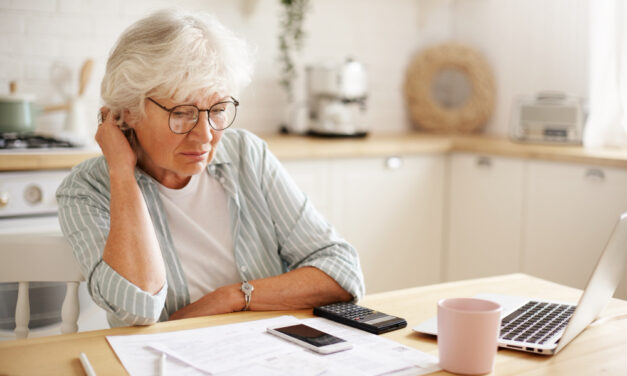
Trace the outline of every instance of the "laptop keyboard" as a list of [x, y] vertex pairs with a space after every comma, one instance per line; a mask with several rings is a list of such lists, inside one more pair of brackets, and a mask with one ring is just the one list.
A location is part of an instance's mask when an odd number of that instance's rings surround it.
[[500, 339], [509, 340], [538, 344], [543, 344], [550, 339], [557, 333], [565, 328], [576, 307], [571, 305], [531, 301], [503, 319], [502, 318]]

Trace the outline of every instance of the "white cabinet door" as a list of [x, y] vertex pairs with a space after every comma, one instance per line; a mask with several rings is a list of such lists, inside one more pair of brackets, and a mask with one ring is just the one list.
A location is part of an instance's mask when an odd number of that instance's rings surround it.
[[522, 221], [524, 174], [524, 161], [515, 159], [469, 154], [452, 154], [449, 159], [450, 167], [447, 242], [445, 257], [445, 280], [455, 280], [518, 272], [520, 268], [520, 238]]
[[[527, 273], [560, 283], [580, 288], [584, 287], [599, 257], [620, 214], [627, 210], [627, 170], [560, 163], [538, 162], [528, 162], [527, 198], [527, 210], [524, 228], [524, 248], [523, 271]], [[623, 278], [622, 284], [616, 295], [627, 299], [627, 278]]]
[[331, 223], [333, 223], [330, 207], [331, 185], [329, 181], [330, 175], [330, 163], [328, 159], [322, 159], [318, 160], [286, 160], [280, 161], [299, 188], [306, 194], [313, 204], [316, 209]]
[[359, 252], [366, 283], [367, 293], [373, 293], [440, 282], [440, 265], [445, 166], [443, 156], [412, 156], [407, 157], [344, 159], [333, 160], [331, 168], [333, 186], [332, 207], [336, 228]]

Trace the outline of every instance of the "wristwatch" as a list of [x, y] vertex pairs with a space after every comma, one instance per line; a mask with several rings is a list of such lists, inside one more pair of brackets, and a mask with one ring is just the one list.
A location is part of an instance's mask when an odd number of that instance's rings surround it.
[[252, 292], [254, 291], [254, 287], [247, 281], [243, 281], [245, 282], [242, 282], [240, 290], [244, 293], [245, 301], [245, 306], [243, 310], [244, 311], [248, 311], [251, 300]]

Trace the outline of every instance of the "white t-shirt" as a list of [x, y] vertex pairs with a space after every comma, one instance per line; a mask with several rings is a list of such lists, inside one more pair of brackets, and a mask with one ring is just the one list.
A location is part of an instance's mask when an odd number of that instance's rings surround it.
[[224, 285], [236, 283], [241, 281], [234, 258], [234, 250], [228, 206], [228, 198], [222, 185], [207, 173], [203, 172], [192, 177], [187, 185], [180, 189], [170, 189], [158, 183], [159, 194], [163, 204], [173, 242], [187, 280], [191, 302], [194, 302], [206, 294]]

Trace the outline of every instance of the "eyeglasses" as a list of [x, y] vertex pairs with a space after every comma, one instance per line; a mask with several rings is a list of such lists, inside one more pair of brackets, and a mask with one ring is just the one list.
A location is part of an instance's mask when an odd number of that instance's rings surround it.
[[217, 131], [221, 131], [227, 128], [234, 122], [239, 104], [239, 102], [234, 98], [230, 96], [231, 100], [224, 101], [216, 103], [208, 109], [200, 109], [194, 105], [179, 105], [172, 108], [168, 108], [160, 104], [151, 98], [146, 98], [162, 109], [169, 112], [169, 127], [172, 132], [176, 134], [186, 134], [192, 131], [198, 122], [200, 112], [207, 111], [210, 127]]

